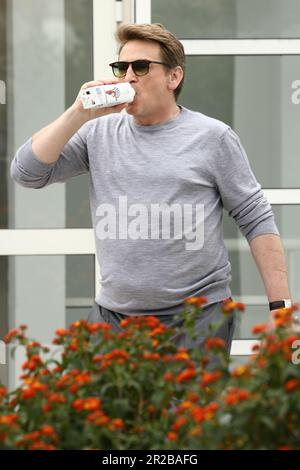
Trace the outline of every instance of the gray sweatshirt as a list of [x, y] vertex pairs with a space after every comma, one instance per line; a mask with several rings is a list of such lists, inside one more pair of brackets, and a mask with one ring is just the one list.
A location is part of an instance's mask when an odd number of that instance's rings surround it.
[[17, 152], [11, 166], [11, 176], [21, 185], [32, 188], [41, 188], [56, 182], [63, 182], [71, 177], [88, 172], [90, 176], [90, 200], [97, 254], [101, 272], [101, 287], [95, 301], [108, 309], [128, 315], [145, 314], [172, 314], [180, 311], [185, 298], [192, 296], [207, 296], [209, 305], [230, 296], [231, 268], [223, 238], [222, 225], [223, 207], [234, 218], [241, 231], [248, 241], [259, 235], [269, 233], [278, 234], [271, 208], [250, 168], [247, 157], [238, 137], [227, 124], [182, 107], [177, 117], [163, 124], [147, 126], [137, 125], [128, 113], [111, 114], [88, 122], [66, 144], [57, 162], [49, 165], [41, 162], [33, 153], [30, 138]]

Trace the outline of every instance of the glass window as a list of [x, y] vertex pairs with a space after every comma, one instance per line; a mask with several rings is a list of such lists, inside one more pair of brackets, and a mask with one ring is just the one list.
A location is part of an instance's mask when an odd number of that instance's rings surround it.
[[189, 108], [223, 121], [234, 128], [247, 152], [254, 173], [264, 188], [288, 188], [299, 187], [300, 160], [298, 155], [300, 106], [299, 63], [299, 56], [189, 56], [187, 60], [186, 81], [179, 99], [179, 103]]
[[[63, 256], [0, 256], [0, 340], [10, 329], [23, 324], [28, 325], [28, 336], [42, 343], [51, 344], [56, 329], [66, 327], [78, 319], [86, 319], [94, 302], [95, 294], [95, 259], [93, 255]], [[2, 377], [7, 382], [7, 370], [0, 365], [0, 381]]]
[[181, 39], [208, 38], [295, 38], [300, 37], [300, 26], [299, 22], [300, 4], [298, 0], [184, 0], [152, 0], [152, 22], [158, 22], [163, 24]]
[[24, 2], [1, 0], [0, 5], [0, 84], [6, 84], [6, 102], [0, 99], [0, 122], [1, 126], [0, 145], [0, 220], [1, 228], [58, 228], [91, 227], [88, 187], [88, 175], [83, 175], [63, 184], [57, 184], [39, 191], [22, 187], [12, 181], [9, 175], [10, 163], [17, 148], [37, 131], [57, 118], [68, 107], [73, 103], [82, 84], [93, 79], [93, 2], [88, 0], [32, 0]]

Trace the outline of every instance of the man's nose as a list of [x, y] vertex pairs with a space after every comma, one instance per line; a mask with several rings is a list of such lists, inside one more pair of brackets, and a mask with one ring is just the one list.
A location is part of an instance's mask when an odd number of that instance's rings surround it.
[[128, 68], [126, 72], [126, 76], [124, 77], [126, 81], [136, 81], [137, 79], [137, 77], [132, 68], [132, 64], [129, 64]]

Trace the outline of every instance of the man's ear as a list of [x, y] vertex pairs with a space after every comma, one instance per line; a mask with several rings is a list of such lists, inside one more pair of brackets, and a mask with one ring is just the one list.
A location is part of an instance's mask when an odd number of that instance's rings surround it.
[[175, 90], [181, 81], [183, 77], [183, 72], [182, 67], [178, 66], [176, 66], [169, 71], [169, 75], [168, 86], [170, 90]]

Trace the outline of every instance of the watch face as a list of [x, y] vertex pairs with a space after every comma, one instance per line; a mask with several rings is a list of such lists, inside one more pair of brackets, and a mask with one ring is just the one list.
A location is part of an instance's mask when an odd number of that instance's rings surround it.
[[285, 308], [289, 308], [292, 307], [292, 302], [289, 298], [288, 300], [284, 300], [285, 306]]

